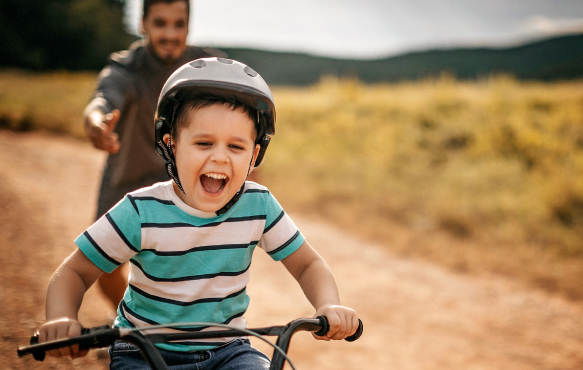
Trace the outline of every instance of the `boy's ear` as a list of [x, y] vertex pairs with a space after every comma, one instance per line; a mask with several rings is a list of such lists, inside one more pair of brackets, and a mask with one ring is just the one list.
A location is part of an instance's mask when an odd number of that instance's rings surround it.
[[[166, 145], [167, 147], [170, 141], [170, 134], [168, 133], [163, 136], [163, 140]], [[172, 151], [174, 151], [174, 149], [175, 143], [173, 142], [171, 143], [172, 147]]]

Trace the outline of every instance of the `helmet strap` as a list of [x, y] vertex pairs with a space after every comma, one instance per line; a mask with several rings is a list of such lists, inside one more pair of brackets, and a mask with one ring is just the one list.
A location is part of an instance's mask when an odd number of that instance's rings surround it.
[[180, 182], [174, 156], [171, 145], [171, 135], [169, 136], [168, 145], [163, 140], [159, 140], [158, 143], [159, 147], [163, 150], [163, 156], [166, 160], [165, 164], [165, 168], [168, 175], [176, 184], [183, 193], [186, 194]]

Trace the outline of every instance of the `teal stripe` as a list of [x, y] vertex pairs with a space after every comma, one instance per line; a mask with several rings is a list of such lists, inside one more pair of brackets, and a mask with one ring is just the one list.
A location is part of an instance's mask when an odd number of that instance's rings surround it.
[[174, 279], [199, 275], [203, 275], [214, 274], [218, 272], [240, 272], [247, 268], [251, 262], [253, 251], [256, 246], [252, 245], [244, 249], [232, 249], [196, 251], [186, 255], [170, 256], [158, 256], [154, 252], [146, 250], [133, 258], [144, 268], [146, 273], [161, 279]]
[[83, 233], [82, 235], [75, 239], [75, 243], [79, 248], [87, 257], [92, 262], [99, 268], [105, 272], [109, 273], [116, 269], [119, 265], [115, 264], [110, 261], [99, 252], [87, 238]]
[[288, 245], [277, 252], [271, 255], [270, 255], [273, 260], [278, 261], [279, 261], [287, 257], [301, 247], [301, 245], [305, 242], [305, 238], [300, 232], [299, 235]]
[[[166, 204], [153, 200], [134, 198], [140, 213], [142, 223], [146, 224], [159, 223], [163, 220], [163, 223], [172, 224], [178, 223], [183, 224], [189, 224], [193, 226], [201, 226], [222, 221], [232, 216], [230, 211], [223, 215], [211, 218], [200, 218], [181, 211], [177, 211], [176, 205]], [[265, 209], [261, 205], [266, 203], [262, 199], [267, 197], [268, 193], [244, 193], [236, 204], [237, 212], [237, 217], [250, 217], [265, 214]]]
[[266, 225], [272, 225], [277, 218], [280, 217], [282, 210], [283, 210], [275, 198], [271, 196], [267, 196], [270, 194], [265, 194], [266, 196], [265, 198], [262, 203], [267, 207], [262, 211], [266, 214]]
[[269, 198], [269, 193], [251, 192], [253, 193], [244, 193], [236, 204], [237, 212], [237, 216], [246, 213], [250, 215], [254, 215], [265, 214], [265, 200]]

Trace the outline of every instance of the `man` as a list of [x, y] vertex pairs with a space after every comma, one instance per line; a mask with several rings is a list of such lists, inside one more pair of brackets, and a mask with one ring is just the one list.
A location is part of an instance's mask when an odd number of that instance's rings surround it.
[[[153, 149], [154, 137], [154, 115], [159, 95], [164, 82], [177, 68], [194, 59], [212, 55], [200, 48], [185, 45], [188, 32], [190, 7], [188, 0], [144, 0], [142, 23], [142, 31], [143, 39], [133, 44], [128, 50], [112, 54], [107, 66], [100, 73], [97, 87], [92, 99], [84, 111], [86, 133], [95, 147], [109, 153], [103, 174], [98, 203], [97, 218], [101, 216], [129, 192], [156, 182], [168, 180], [163, 161]], [[115, 308], [121, 300], [127, 283], [123, 272], [124, 268], [120, 267], [111, 274], [104, 274], [97, 283]]]

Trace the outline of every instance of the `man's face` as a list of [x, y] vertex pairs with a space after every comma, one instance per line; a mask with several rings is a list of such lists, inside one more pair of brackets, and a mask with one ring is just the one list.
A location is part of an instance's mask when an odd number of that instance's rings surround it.
[[186, 47], [186, 39], [188, 32], [188, 7], [186, 1], [175, 1], [171, 3], [156, 3], [150, 6], [147, 17], [142, 19], [142, 23], [145, 39], [150, 50], [160, 59], [167, 63], [171, 63], [177, 60], [182, 54]]
[[260, 147], [255, 144], [255, 127], [253, 122], [246, 113], [239, 109], [232, 110], [229, 106], [221, 104], [216, 104], [185, 112], [189, 125], [181, 129], [177, 139], [172, 141], [172, 147], [175, 157], [178, 174], [184, 193], [175, 189], [176, 193], [185, 203], [194, 208], [206, 212], [216, 212], [229, 202], [244, 183], [251, 165], [252, 169]]

